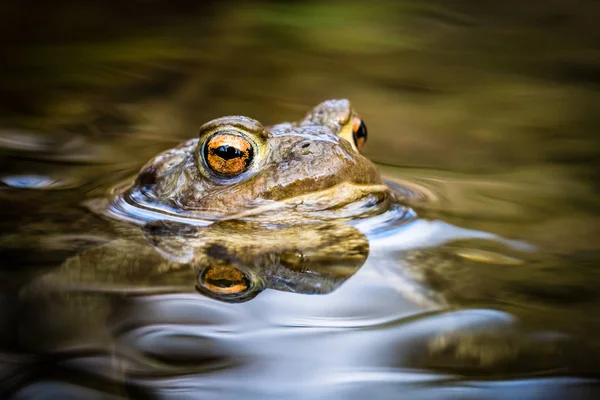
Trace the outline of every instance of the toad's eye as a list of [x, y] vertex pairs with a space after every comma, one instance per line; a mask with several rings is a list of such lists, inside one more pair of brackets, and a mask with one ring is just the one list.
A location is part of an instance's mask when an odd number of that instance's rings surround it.
[[367, 139], [367, 128], [364, 122], [359, 116], [355, 116], [353, 122], [353, 139], [356, 146], [361, 153], [366, 145]]
[[237, 134], [223, 133], [217, 133], [210, 137], [207, 141], [204, 147], [204, 158], [207, 164], [212, 170], [218, 174], [229, 177], [238, 175], [246, 171], [250, 166], [254, 157], [254, 152], [252, 144], [249, 140]]

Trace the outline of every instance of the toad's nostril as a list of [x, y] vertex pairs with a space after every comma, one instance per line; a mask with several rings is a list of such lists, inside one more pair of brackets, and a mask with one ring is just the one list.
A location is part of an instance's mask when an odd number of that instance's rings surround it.
[[306, 148], [310, 146], [310, 143], [306, 143], [301, 146], [301, 147], [305, 149]]
[[156, 182], [157, 176], [157, 172], [156, 167], [152, 166], [151, 166], [142, 171], [138, 177], [138, 183], [143, 186], [154, 185]]

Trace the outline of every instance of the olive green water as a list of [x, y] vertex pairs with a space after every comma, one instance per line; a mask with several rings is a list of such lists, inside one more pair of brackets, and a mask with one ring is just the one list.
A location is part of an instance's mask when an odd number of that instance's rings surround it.
[[[64, 3], [1, 5], [0, 22], [5, 60], [0, 67], [0, 211], [1, 215], [0, 393], [7, 398], [353, 398], [596, 398], [600, 371], [599, 262], [600, 95], [599, 4], [593, 1], [518, 2], [410, 1], [394, 2], [258, 2], [220, 3], [104, 2], [95, 6]], [[166, 290], [143, 293], [155, 283], [135, 275], [112, 296], [66, 291], [57, 296], [35, 293], [28, 283], [103, 245], [112, 246], [126, 235], [120, 225], [89, 211], [84, 202], [105, 196], [113, 185], [134, 174], [151, 156], [197, 134], [199, 124], [223, 115], [244, 114], [268, 124], [297, 120], [315, 104], [330, 98], [349, 98], [370, 129], [366, 156], [377, 163], [385, 178], [419, 195], [406, 200], [418, 218], [368, 235], [371, 248], [366, 264], [331, 294], [314, 296], [267, 290], [244, 304], [221, 303], [198, 294]], [[116, 278], [96, 272], [100, 266], [118, 268], [125, 254], [120, 247], [113, 258], [103, 253], [94, 263], [82, 262], [78, 272], [103, 284]], [[154, 262], [141, 252], [128, 251], [128, 259], [145, 266]], [[135, 297], [122, 296], [135, 287]]]

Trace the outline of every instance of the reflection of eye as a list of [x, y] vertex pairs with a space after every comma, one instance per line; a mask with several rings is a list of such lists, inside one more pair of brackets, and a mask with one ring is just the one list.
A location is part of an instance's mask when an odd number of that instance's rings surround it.
[[241, 270], [229, 265], [219, 265], [206, 268], [199, 277], [199, 284], [207, 290], [215, 294], [230, 295], [240, 294], [246, 291], [250, 285], [250, 281]]
[[209, 138], [204, 146], [204, 157], [205, 161], [212, 170], [220, 175], [229, 176], [236, 176], [246, 171], [251, 165], [254, 155], [253, 145], [249, 140], [242, 136], [236, 134], [224, 133], [217, 133]]
[[219, 300], [232, 303], [244, 302], [252, 299], [265, 288], [263, 282], [253, 274], [242, 270], [230, 264], [217, 264], [215, 265], [210, 265], [201, 270], [198, 276], [198, 282], [196, 287], [199, 292], [209, 297]]
[[364, 122], [356, 115], [353, 121], [353, 139], [358, 150], [362, 151], [366, 145], [367, 139], [367, 128]]

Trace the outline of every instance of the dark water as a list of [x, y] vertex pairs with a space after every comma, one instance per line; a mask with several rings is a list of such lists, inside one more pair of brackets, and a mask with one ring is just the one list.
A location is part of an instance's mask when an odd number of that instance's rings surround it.
[[[0, 394], [7, 398], [167, 398], [414, 399], [593, 398], [599, 396], [600, 344], [597, 340], [600, 273], [599, 166], [599, 3], [591, 1], [501, 2], [243, 2], [226, 4], [193, 2], [104, 2], [93, 5], [73, 5], [68, 2], [3, 4], [0, 20], [5, 60], [0, 67], [0, 209], [1, 217]], [[312, 295], [267, 289], [248, 302], [233, 304], [214, 300], [159, 272], [164, 261], [136, 239], [139, 229], [89, 211], [90, 201], [105, 198], [113, 186], [134, 175], [151, 156], [197, 134], [198, 125], [221, 115], [244, 114], [268, 124], [296, 120], [315, 104], [330, 98], [348, 98], [370, 128], [366, 156], [375, 161], [390, 184], [404, 195], [402, 213], [354, 221], [370, 242], [366, 263], [328, 295]], [[58, 272], [65, 281], [97, 285], [49, 294], [31, 283]]]

